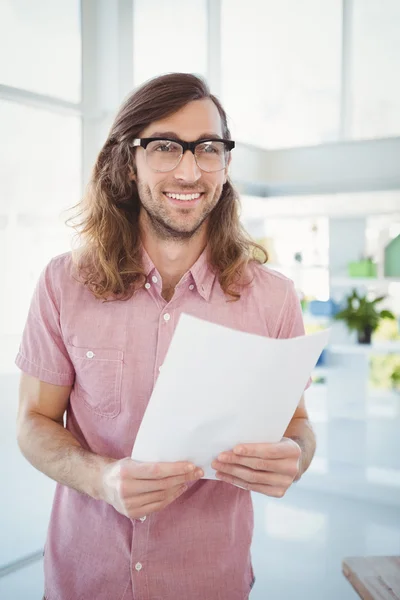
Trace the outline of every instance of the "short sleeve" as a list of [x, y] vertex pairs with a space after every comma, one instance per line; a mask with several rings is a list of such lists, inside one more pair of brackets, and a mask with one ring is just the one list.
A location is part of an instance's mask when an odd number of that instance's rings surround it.
[[64, 343], [60, 323], [60, 313], [59, 306], [56, 300], [53, 287], [54, 265], [51, 261], [39, 277], [31, 302], [26, 323], [24, 329], [20, 346], [15, 363], [22, 371], [45, 382], [57, 385], [73, 385], [75, 377], [75, 372]]
[[[291, 338], [305, 335], [305, 331], [302, 311], [300, 301], [297, 294], [292, 280], [288, 279], [286, 294], [278, 320], [277, 328], [275, 336], [277, 338]], [[306, 390], [311, 384], [312, 382], [311, 378], [307, 381]]]
[[292, 280], [288, 279], [287, 282], [286, 294], [277, 323], [277, 329], [274, 337], [279, 338], [291, 338], [305, 335], [304, 323], [300, 301], [295, 290], [294, 284]]

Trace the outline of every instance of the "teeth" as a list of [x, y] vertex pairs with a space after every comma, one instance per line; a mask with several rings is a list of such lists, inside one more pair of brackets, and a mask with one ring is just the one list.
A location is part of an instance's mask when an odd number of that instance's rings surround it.
[[198, 193], [194, 194], [189, 194], [183, 195], [185, 194], [166, 193], [167, 197], [183, 201], [194, 200], [199, 198], [201, 194]]

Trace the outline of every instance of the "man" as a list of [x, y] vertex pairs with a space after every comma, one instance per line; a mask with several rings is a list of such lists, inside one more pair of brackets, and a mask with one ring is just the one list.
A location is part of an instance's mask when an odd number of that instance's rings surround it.
[[202, 480], [203, 471], [188, 463], [136, 464], [130, 457], [135, 438], [181, 312], [185, 312], [204, 319], [256, 334], [283, 338], [304, 334], [301, 312], [292, 281], [251, 259], [255, 247], [239, 225], [237, 196], [227, 176], [233, 148], [225, 112], [202, 80], [190, 74], [170, 74], [150, 81], [128, 98], [119, 112], [97, 160], [82, 208], [80, 251], [55, 257], [42, 273], [33, 298], [17, 362], [22, 371], [17, 439], [24, 455], [37, 468], [58, 482], [45, 549], [45, 597], [50, 600], [245, 600], [254, 582], [250, 556], [253, 522], [250, 490], [279, 498], [308, 467], [316, 445], [302, 397], [284, 437], [278, 444], [243, 444], [216, 457], [213, 465], [220, 481]]

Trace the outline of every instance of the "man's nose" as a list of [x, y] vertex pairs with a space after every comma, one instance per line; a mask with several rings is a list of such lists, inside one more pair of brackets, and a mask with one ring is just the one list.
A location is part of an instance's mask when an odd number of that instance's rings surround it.
[[191, 151], [187, 150], [183, 155], [179, 165], [175, 168], [174, 173], [174, 177], [178, 180], [189, 182], [195, 182], [199, 180], [201, 176], [201, 171], [196, 162], [194, 154]]

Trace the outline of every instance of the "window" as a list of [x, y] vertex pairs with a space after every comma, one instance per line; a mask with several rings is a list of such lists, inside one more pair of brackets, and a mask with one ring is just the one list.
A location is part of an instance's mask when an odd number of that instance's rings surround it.
[[222, 0], [222, 97], [231, 120], [233, 139], [267, 148], [309, 145], [338, 139], [339, 123], [341, 68], [341, 0], [304, 0], [300, 3], [296, 0], [248, 0]]
[[207, 8], [205, 0], [175, 0], [168, 2], [164, 0], [134, 0], [134, 32], [133, 36], [134, 56], [134, 82], [136, 86], [153, 77], [168, 72], [190, 72], [205, 76], [207, 71]]
[[354, 139], [384, 137], [400, 135], [400, 81], [398, 75], [400, 71], [400, 2], [396, 0], [353, 0], [351, 70], [351, 107], [349, 136]]
[[0, 334], [21, 334], [35, 283], [42, 269], [51, 257], [69, 249], [68, 230], [63, 223], [68, 216], [60, 213], [79, 201], [81, 185], [81, 164], [80, 147], [81, 127], [80, 118], [53, 113], [14, 103], [0, 102], [0, 129], [2, 133], [0, 141], [0, 162], [4, 168], [0, 184], [0, 238], [6, 249], [0, 256], [1, 270], [5, 279], [5, 289], [13, 291], [0, 297]]
[[[7, 491], [0, 499], [2, 542], [0, 546], [0, 568], [33, 553], [39, 553], [44, 543], [55, 483], [32, 468], [21, 454], [16, 441], [16, 414], [18, 406], [19, 371], [14, 364], [34, 287], [42, 270], [52, 257], [70, 250], [72, 232], [64, 223], [69, 214], [64, 211], [78, 202], [81, 196], [81, 114], [78, 106], [66, 112], [65, 101], [78, 104], [81, 96], [81, 55], [80, 2], [76, 0], [57, 2], [50, 0], [0, 0], [0, 36], [1, 42], [0, 65], [0, 261], [1, 281], [0, 310], [0, 394], [4, 400], [0, 413], [0, 470], [7, 480]], [[3, 593], [5, 597], [30, 595], [22, 593]], [[13, 472], [20, 474], [17, 478], [8, 477]]]
[[80, 0], [70, 0], [66, 2], [55, 2], [51, 0], [2, 0], [0, 4], [0, 37], [1, 41], [0, 66], [0, 83], [19, 88], [76, 102], [80, 102], [81, 92], [81, 49], [80, 26]]

